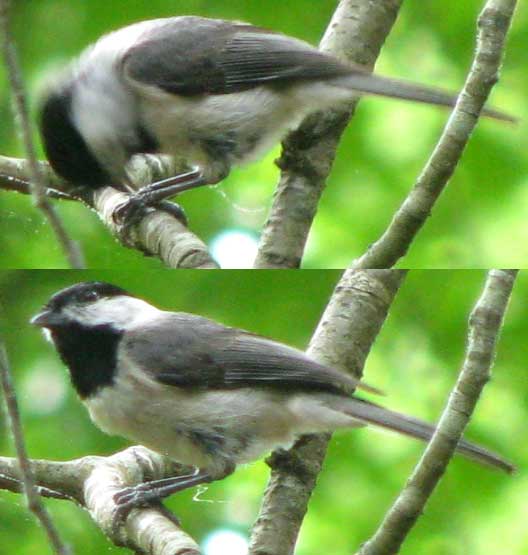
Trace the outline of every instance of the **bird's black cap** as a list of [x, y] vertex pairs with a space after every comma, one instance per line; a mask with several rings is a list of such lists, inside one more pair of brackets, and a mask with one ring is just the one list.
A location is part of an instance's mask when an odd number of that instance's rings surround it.
[[127, 291], [115, 285], [100, 281], [92, 281], [90, 282], [82, 282], [63, 289], [54, 294], [45, 306], [45, 309], [49, 311], [59, 311], [65, 306], [71, 304], [80, 304], [89, 302], [93, 302], [101, 298], [109, 298], [122, 295], [132, 296]]

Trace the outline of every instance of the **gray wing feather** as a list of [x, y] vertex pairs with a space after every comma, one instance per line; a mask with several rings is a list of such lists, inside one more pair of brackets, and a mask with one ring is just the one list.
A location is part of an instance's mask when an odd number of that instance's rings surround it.
[[168, 92], [181, 95], [224, 94], [246, 90], [263, 84], [286, 85], [299, 80], [337, 77], [350, 74], [350, 69], [332, 57], [321, 52], [305, 42], [247, 24], [193, 17], [169, 18], [165, 23], [146, 33], [126, 54], [123, 60], [123, 69], [126, 75], [136, 81], [158, 87]]
[[147, 326], [143, 325], [129, 332], [123, 344], [126, 354], [159, 381], [166, 384], [183, 387], [233, 388], [251, 385], [306, 390], [315, 388], [332, 392], [349, 393], [358, 385], [357, 380], [338, 371], [315, 362], [301, 351], [262, 337], [234, 328], [226, 327], [202, 317], [180, 313], [168, 313]]
[[294, 387], [317, 388], [346, 393], [351, 393], [358, 384], [357, 380], [333, 369], [319, 364], [300, 351], [265, 338], [243, 332], [239, 332], [231, 343], [215, 353], [216, 362], [225, 370], [225, 383], [233, 383], [242, 382], [249, 379], [269, 383], [275, 383], [282, 387]]

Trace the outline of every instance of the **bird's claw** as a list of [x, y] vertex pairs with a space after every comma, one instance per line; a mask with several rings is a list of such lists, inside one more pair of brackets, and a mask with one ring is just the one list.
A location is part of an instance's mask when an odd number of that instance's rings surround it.
[[185, 226], [187, 226], [188, 221], [185, 213], [182, 207], [178, 204], [167, 201], [162, 201], [152, 206], [145, 202], [145, 200], [138, 195], [133, 195], [116, 207], [113, 213], [113, 220], [115, 224], [121, 228], [121, 232], [129, 245], [133, 243], [130, 239], [130, 233], [133, 227], [140, 223], [147, 214], [155, 209], [161, 210], [173, 216]]
[[117, 535], [119, 529], [123, 526], [131, 511], [136, 508], [147, 507], [154, 508], [179, 527], [180, 521], [177, 516], [167, 509], [161, 502], [156, 492], [152, 490], [145, 484], [141, 484], [134, 486], [125, 487], [114, 494], [113, 499], [116, 506], [113, 516], [112, 523], [112, 531], [114, 535]]

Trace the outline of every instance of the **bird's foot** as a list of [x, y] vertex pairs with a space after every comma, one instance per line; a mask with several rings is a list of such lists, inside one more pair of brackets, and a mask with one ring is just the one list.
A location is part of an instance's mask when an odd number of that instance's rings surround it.
[[161, 201], [153, 205], [148, 204], [143, 198], [140, 193], [131, 196], [115, 209], [113, 217], [115, 224], [119, 226], [127, 244], [134, 244], [130, 237], [132, 229], [141, 222], [144, 217], [155, 209], [163, 211], [171, 215], [179, 221], [183, 225], [187, 227], [188, 221], [184, 210], [179, 204], [167, 201]]

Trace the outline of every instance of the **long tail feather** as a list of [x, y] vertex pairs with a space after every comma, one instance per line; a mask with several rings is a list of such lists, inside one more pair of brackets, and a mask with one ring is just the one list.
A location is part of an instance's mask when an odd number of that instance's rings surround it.
[[[385, 408], [365, 400], [354, 397], [346, 399], [340, 397], [339, 410], [361, 421], [395, 431], [421, 440], [428, 441], [435, 431], [435, 427], [423, 421]], [[483, 464], [498, 468], [508, 473], [514, 472], [517, 468], [505, 459], [483, 447], [482, 447], [463, 439], [458, 443], [457, 450], [461, 455]]]
[[[402, 80], [388, 78], [358, 70], [354, 70], [350, 75], [336, 79], [336, 82], [345, 87], [364, 93], [372, 94], [431, 104], [446, 106], [454, 106], [457, 100], [457, 95], [435, 88], [423, 86]], [[517, 124], [518, 119], [511, 115], [495, 109], [485, 107], [482, 112], [486, 116], [499, 120]]]

